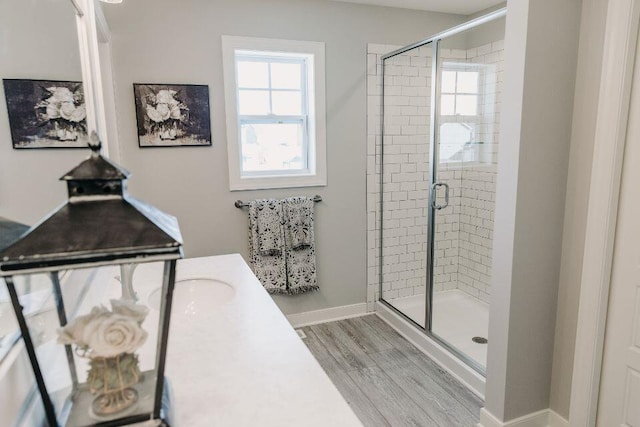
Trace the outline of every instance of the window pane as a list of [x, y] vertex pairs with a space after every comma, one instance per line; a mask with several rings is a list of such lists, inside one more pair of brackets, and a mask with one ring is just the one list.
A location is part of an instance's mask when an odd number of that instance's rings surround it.
[[273, 114], [280, 115], [302, 115], [301, 93], [294, 91], [272, 91], [272, 98]]
[[440, 127], [439, 159], [444, 162], [451, 161], [464, 161], [471, 160], [468, 155], [466, 155], [465, 150], [469, 145], [465, 146], [465, 144], [473, 140], [473, 128], [470, 124], [464, 123], [443, 123]]
[[237, 71], [238, 87], [255, 88], [269, 88], [268, 75], [268, 63], [251, 61], [237, 61]]
[[297, 63], [271, 63], [271, 80], [272, 88], [285, 89], [301, 89], [301, 64]]
[[456, 72], [452, 71], [443, 71], [442, 76], [441, 92], [453, 93], [455, 92], [456, 78]]
[[477, 103], [478, 103], [476, 95], [456, 95], [456, 114], [465, 115], [469, 116], [477, 114]]
[[462, 93], [478, 93], [478, 72], [458, 72], [457, 85], [457, 92]]
[[301, 170], [306, 168], [304, 143], [301, 123], [288, 123], [278, 124], [274, 123], [260, 124], [252, 124], [242, 123], [241, 128], [242, 154], [242, 172]]
[[264, 115], [269, 114], [270, 110], [269, 99], [269, 91], [264, 91], [242, 90], [239, 90], [239, 97], [238, 101], [239, 105], [239, 115]]
[[443, 115], [454, 115], [455, 96], [453, 95], [442, 95], [441, 98], [441, 109], [440, 114]]

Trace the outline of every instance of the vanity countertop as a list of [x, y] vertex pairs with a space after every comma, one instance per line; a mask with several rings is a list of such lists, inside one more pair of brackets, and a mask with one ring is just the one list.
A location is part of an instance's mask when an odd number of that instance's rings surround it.
[[[181, 292], [189, 286], [208, 286], [203, 283], [183, 281], [192, 278], [211, 278], [228, 284], [232, 288], [217, 290], [193, 303], [173, 306], [167, 361], [167, 375], [173, 387], [177, 425], [186, 427], [241, 426], [281, 427], [294, 426], [362, 426], [359, 420], [239, 254], [179, 260], [177, 268], [176, 300], [183, 298]], [[159, 270], [162, 265], [155, 263], [148, 266]], [[136, 277], [144, 272], [136, 271]]]

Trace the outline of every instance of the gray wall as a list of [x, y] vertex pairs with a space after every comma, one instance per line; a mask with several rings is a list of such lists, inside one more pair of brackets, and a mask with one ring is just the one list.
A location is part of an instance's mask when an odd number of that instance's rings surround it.
[[[1, 0], [0, 5], [0, 78], [16, 78], [78, 81], [82, 79], [74, 11], [70, 1], [52, 0]], [[31, 224], [60, 205], [66, 199], [66, 186], [57, 179], [88, 154], [85, 150], [54, 149], [42, 150], [13, 150], [3, 86], [0, 86], [0, 216]]]
[[[129, 187], [133, 194], [179, 217], [185, 241], [186, 255], [190, 257], [237, 252], [247, 256], [247, 213], [232, 206], [235, 199], [249, 200], [260, 197], [282, 197], [299, 194], [320, 194], [325, 200], [317, 205], [317, 248], [320, 292], [294, 297], [275, 297], [285, 314], [365, 302], [366, 280], [366, 181], [366, 44], [373, 43], [404, 45], [464, 21], [460, 16], [358, 5], [322, 0], [253, 0], [225, 1], [189, 0], [177, 2], [170, 0], [135, 0], [116, 5], [103, 5], [112, 33], [112, 47], [121, 159], [123, 165], [134, 172]], [[221, 59], [221, 35], [232, 35], [319, 41], [326, 42], [328, 186], [315, 188], [229, 192], [225, 125], [224, 86]], [[132, 85], [134, 83], [185, 83], [208, 84], [210, 88], [213, 140], [213, 147], [138, 149]]]
[[494, 240], [494, 278], [490, 311], [489, 341], [486, 394], [486, 410], [501, 420], [508, 421], [549, 407], [555, 324], [560, 267], [565, 198], [569, 153], [581, 7], [581, 0], [509, 0], [505, 46], [505, 78], [495, 223], [502, 225], [496, 228]]
[[569, 164], [563, 236], [562, 257], [556, 326], [555, 345], [550, 407], [565, 418], [569, 417], [569, 412], [579, 299], [589, 194], [593, 155], [593, 151], [602, 62], [605, 25], [608, 1], [596, 0], [583, 0], [582, 19], [580, 37]]
[[[500, 19], [485, 24], [473, 30], [465, 32], [467, 40], [466, 42], [467, 48], [477, 47], [498, 40], [503, 40], [505, 36], [505, 19]], [[473, 14], [469, 16], [469, 19], [474, 19], [503, 8], [507, 6], [507, 2], [502, 2], [502, 3]]]

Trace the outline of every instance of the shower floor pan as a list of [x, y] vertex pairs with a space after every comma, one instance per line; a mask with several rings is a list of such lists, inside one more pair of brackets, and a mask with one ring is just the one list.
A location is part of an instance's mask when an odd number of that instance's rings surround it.
[[[487, 353], [487, 344], [474, 342], [474, 338], [487, 338], [488, 332], [489, 305], [482, 301], [460, 290], [434, 291], [434, 306], [432, 332], [458, 350], [472, 359], [481, 366], [486, 367]], [[392, 299], [387, 301], [419, 325], [425, 325], [426, 302], [423, 294], [414, 296]]]

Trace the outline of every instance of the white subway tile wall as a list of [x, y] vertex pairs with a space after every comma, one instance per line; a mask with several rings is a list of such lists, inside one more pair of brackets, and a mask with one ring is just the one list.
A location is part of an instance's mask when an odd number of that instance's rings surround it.
[[[368, 268], [367, 299], [369, 311], [379, 297], [380, 227], [383, 232], [383, 292], [386, 300], [425, 293], [426, 280], [428, 193], [429, 180], [432, 49], [428, 45], [391, 58], [385, 62], [385, 86], [384, 165], [381, 145], [382, 55], [397, 48], [389, 45], [368, 45], [368, 138], [367, 199], [368, 221]], [[478, 152], [476, 161], [442, 163], [438, 165], [438, 179], [450, 185], [450, 204], [436, 215], [434, 290], [460, 289], [487, 302], [490, 294], [491, 263], [499, 107], [502, 76], [502, 42], [471, 49], [442, 49], [440, 59], [486, 65], [481, 84], [481, 112], [476, 139], [483, 142], [475, 147]], [[384, 212], [380, 213], [380, 173], [384, 181]]]
[[500, 126], [500, 111], [503, 77], [504, 41], [499, 41], [467, 50], [467, 62], [474, 64], [483, 64], [484, 75], [480, 87], [480, 117], [478, 139], [482, 144], [475, 146], [479, 151], [478, 161], [463, 165], [462, 176], [462, 188], [459, 243], [458, 280], [457, 288], [488, 303], [490, 294], [494, 221], [498, 152], [498, 138]]

